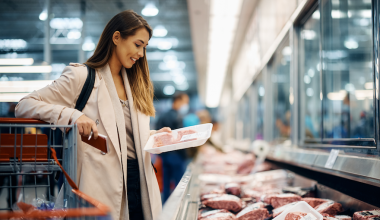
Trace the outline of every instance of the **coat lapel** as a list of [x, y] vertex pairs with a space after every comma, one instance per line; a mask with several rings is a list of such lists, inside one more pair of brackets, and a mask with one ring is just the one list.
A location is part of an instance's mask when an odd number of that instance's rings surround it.
[[133, 103], [132, 91], [130, 86], [125, 68], [122, 68], [122, 74], [129, 104], [130, 108], [133, 133], [136, 152], [137, 158], [139, 163], [141, 192], [143, 206], [144, 216], [145, 219], [152, 219], [151, 203], [149, 195], [152, 195], [152, 189], [147, 182], [148, 176], [151, 172], [151, 164], [150, 154], [143, 151], [143, 149], [149, 137], [150, 132], [149, 125], [149, 117], [139, 111], [136, 110]]
[[[104, 80], [101, 80], [99, 87], [98, 98], [98, 107], [100, 118], [101, 121], [113, 145], [118, 156], [119, 161], [121, 161], [121, 158], [119, 146], [118, 135], [114, 110], [108, 90]], [[102, 68], [98, 70], [101, 74], [105, 74], [103, 68]]]

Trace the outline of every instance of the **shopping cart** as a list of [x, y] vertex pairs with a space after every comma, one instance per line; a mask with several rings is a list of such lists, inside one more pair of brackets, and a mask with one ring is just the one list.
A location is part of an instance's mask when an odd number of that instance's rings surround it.
[[[0, 118], [0, 219], [64, 219], [112, 219], [109, 215], [109, 208], [100, 202], [81, 192], [76, 185], [77, 141], [77, 129], [76, 125], [68, 125], [64, 126], [54, 125], [50, 125], [42, 121], [31, 119], [7, 118]], [[52, 196], [57, 189], [60, 189], [58, 195]]]

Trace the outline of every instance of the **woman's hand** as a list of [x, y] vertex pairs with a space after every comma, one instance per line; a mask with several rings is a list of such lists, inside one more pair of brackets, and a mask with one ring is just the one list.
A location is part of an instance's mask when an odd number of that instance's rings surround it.
[[98, 135], [98, 132], [96, 124], [93, 120], [84, 115], [83, 115], [77, 119], [74, 124], [76, 124], [78, 128], [79, 134], [83, 136], [88, 137], [90, 134], [92, 129], [93, 133], [93, 138], [96, 139], [97, 139]]
[[166, 132], [171, 133], [172, 132], [171, 128], [167, 127], [163, 127], [165, 128], [161, 128], [161, 129], [156, 131], [156, 135], [158, 133]]

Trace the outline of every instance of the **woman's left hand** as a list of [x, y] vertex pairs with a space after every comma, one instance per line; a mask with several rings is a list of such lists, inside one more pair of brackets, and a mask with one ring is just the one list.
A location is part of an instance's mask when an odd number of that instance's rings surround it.
[[158, 133], [166, 132], [171, 133], [172, 132], [171, 128], [168, 127], [165, 127], [161, 128], [162, 129], [156, 131], [156, 135]]

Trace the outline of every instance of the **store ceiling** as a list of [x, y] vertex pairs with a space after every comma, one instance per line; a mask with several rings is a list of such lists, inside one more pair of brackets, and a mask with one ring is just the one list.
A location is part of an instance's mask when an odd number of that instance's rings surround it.
[[[147, 47], [147, 56], [151, 73], [151, 77], [155, 86], [155, 94], [157, 98], [169, 97], [163, 94], [163, 90], [164, 86], [169, 85], [180, 88], [173, 80], [173, 76], [180, 71], [185, 77], [189, 86], [186, 92], [193, 94], [197, 93], [197, 77], [193, 55], [187, 4], [186, 0], [158, 0], [153, 1], [159, 10], [158, 16], [152, 17], [144, 17], [153, 28], [158, 25], [162, 25], [168, 30], [168, 34], [164, 38], [178, 39], [178, 45], [173, 47], [170, 51], [160, 50], [156, 47]], [[19, 57], [25, 57], [32, 56], [37, 64], [43, 62], [44, 22], [39, 19], [40, 14], [44, 8], [45, 0], [32, 1], [28, 0], [1, 0], [0, 5], [0, 39], [24, 39], [27, 43], [27, 48], [16, 50], [0, 48], [0, 57], [10, 57], [9, 53], [17, 52]], [[124, 10], [131, 9], [140, 14], [142, 10], [149, 1], [143, 0], [74, 0], [51, 0], [52, 10], [54, 18], [81, 18], [81, 4], [85, 4], [84, 28], [86, 37], [90, 37], [96, 43], [100, 36], [103, 29], [108, 21], [116, 14]], [[52, 63], [62, 63], [67, 64], [71, 62], [78, 62], [78, 57], [80, 45], [80, 40], [76, 40], [69, 44], [52, 44]], [[169, 54], [176, 56], [181, 65], [182, 70], [169, 70], [161, 67], [164, 57]], [[187, 86], [182, 83], [182, 89]], [[90, 52], [85, 55], [90, 57]], [[41, 74], [39, 79], [44, 78]], [[18, 76], [23, 77], [20, 73]]]

